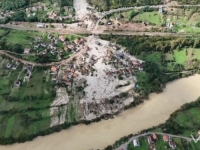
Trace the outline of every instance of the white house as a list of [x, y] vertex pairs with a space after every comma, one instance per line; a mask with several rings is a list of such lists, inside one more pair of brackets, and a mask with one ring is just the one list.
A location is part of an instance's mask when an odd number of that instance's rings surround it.
[[159, 12], [162, 13], [163, 13], [163, 8], [161, 7], [159, 7]]
[[140, 146], [140, 141], [139, 143], [138, 139], [133, 139], [133, 143], [134, 147], [136, 147]]
[[29, 54], [30, 50], [30, 48], [25, 48], [24, 50], [24, 54]]

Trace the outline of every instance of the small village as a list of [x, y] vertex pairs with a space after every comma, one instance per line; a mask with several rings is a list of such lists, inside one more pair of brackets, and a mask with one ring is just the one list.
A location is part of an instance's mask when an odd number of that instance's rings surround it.
[[[187, 144], [191, 143], [194, 138], [187, 137], [180, 135], [176, 135], [160, 132], [147, 132], [142, 134], [136, 135], [130, 138], [129, 139], [128, 141], [124, 142], [116, 149], [115, 150], [153, 150], [169, 149], [170, 150], [181, 149], [182, 145], [183, 147], [185, 142], [186, 146]], [[196, 137], [198, 138], [199, 136], [199, 131]]]
[[[75, 40], [73, 40], [67, 39], [67, 36], [60, 34], [61, 35], [56, 35], [51, 33], [47, 34], [48, 33], [43, 33], [42, 35], [38, 35], [36, 36], [34, 41], [29, 43], [29, 45], [24, 48], [24, 54], [29, 55], [36, 56], [45, 55], [49, 55], [54, 61], [58, 61], [69, 58], [71, 54], [74, 54], [81, 50], [84, 46], [85, 40], [84, 38], [75, 38]], [[43, 60], [46, 61], [48, 60]]]
[[[156, 150], [156, 145], [158, 138], [157, 134], [155, 133], [152, 134], [148, 135], [147, 134], [146, 139], [147, 141], [149, 146], [149, 150]], [[162, 139], [165, 144], [164, 148], [166, 149], [170, 148], [172, 149], [176, 149], [176, 144], [171, 136], [167, 135], [163, 135], [162, 138]], [[136, 147], [140, 147], [140, 140], [136, 138], [137, 139], [133, 139], [133, 146]]]
[[[72, 6], [60, 6], [59, 2], [51, 4], [48, 2], [38, 2], [33, 5], [28, 6], [30, 7], [23, 8], [25, 9], [20, 11], [23, 12], [24, 12], [28, 21], [35, 21], [38, 19], [39, 20], [44, 20], [44, 16], [46, 20], [51, 20], [51, 22], [60, 22], [58, 21], [67, 22], [65, 23], [75, 21], [76, 19], [74, 10]], [[10, 17], [12, 17], [15, 12], [15, 10], [2, 10], [0, 15], [0, 19], [4, 19]], [[32, 18], [34, 18], [38, 18], [35, 20]]]

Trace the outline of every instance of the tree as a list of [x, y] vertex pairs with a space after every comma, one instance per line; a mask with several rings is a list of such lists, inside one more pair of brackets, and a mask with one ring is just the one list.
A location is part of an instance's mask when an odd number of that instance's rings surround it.
[[12, 20], [15, 21], [25, 21], [25, 17], [26, 15], [24, 11], [20, 11], [15, 13], [14, 13], [12, 17]]
[[24, 52], [23, 51], [22, 45], [18, 44], [13, 44], [11, 49], [13, 52], [20, 53], [20, 54]]

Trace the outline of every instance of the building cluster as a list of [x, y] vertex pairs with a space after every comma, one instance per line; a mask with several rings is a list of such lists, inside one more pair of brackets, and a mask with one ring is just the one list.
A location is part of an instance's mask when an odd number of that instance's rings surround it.
[[47, 35], [47, 39], [45, 39], [40, 35], [36, 36], [35, 40], [29, 44], [31, 44], [31, 46], [27, 47], [24, 48], [24, 54], [30, 54], [31, 52], [38, 55], [44, 55], [49, 54], [56, 55], [58, 60], [61, 60], [63, 56], [64, 58], [66, 53], [68, 56], [69, 54], [78, 52], [84, 45], [84, 44], [86, 40], [83, 38], [77, 39], [73, 41], [70, 41], [66, 39], [66, 36], [62, 35], [55, 36], [51, 33]]
[[18, 61], [14, 60], [12, 60], [12, 61], [7, 63], [6, 68], [10, 69], [15, 70], [17, 69], [20, 63]]
[[123, 75], [127, 77], [131, 76], [133, 75], [135, 71], [142, 70], [143, 70], [144, 64], [145, 63], [139, 60], [134, 58], [130, 58], [128, 54], [124, 52], [123, 52], [108, 50], [107, 52], [107, 56], [103, 58], [103, 62], [105, 63], [107, 62], [113, 65], [115, 69], [114, 71], [106, 71], [106, 73], [108, 76], [113, 75]]
[[39, 11], [41, 11], [46, 12], [46, 16], [50, 19], [54, 20], [58, 20], [63, 21], [70, 18], [74, 19], [73, 16], [73, 9], [66, 6], [63, 7], [64, 13], [63, 15], [60, 15], [60, 10], [58, 11], [54, 11], [59, 9], [53, 9], [52, 11], [52, 7], [55, 8], [59, 8], [59, 7], [56, 2], [54, 5], [48, 6], [45, 4], [35, 6], [27, 8], [26, 9], [26, 13], [27, 17], [35, 16]]
[[[19, 88], [21, 84], [21, 82], [24, 82], [29, 81], [30, 78], [32, 74], [33, 69], [33, 65], [25, 64], [24, 65], [22, 69], [22, 72], [25, 72], [25, 74], [23, 78], [24, 79], [20, 79], [20, 76], [18, 76], [18, 77], [14, 84], [15, 87]], [[9, 62], [6, 64], [6, 68], [12, 70], [16, 70], [19, 66], [20, 65], [19, 61], [13, 59], [13, 60]]]
[[[157, 133], [152, 133], [154, 134], [151, 134], [146, 137], [147, 139], [147, 140], [149, 147], [150, 150], [156, 150], [156, 142], [158, 139], [157, 135], [155, 134]], [[169, 143], [169, 147], [173, 149], [176, 149], [176, 144], [172, 138], [173, 137], [171, 137], [167, 135], [163, 135], [163, 140], [164, 142], [168, 142]], [[134, 138], [136, 139], [133, 139], [133, 143], [134, 147], [140, 147], [140, 142], [138, 138]]]
[[163, 135], [163, 140], [164, 142], [168, 142], [169, 146], [173, 149], [177, 148], [176, 147], [176, 144], [172, 138], [173, 137], [171, 137], [167, 135]]
[[32, 16], [36, 15], [37, 11], [44, 11], [48, 9], [46, 5], [37, 5], [39, 6], [35, 6], [27, 8], [26, 9], [26, 13], [27, 17], [30, 17], [32, 14]]
[[18, 78], [15, 82], [15, 87], [19, 88], [22, 82], [28, 82], [32, 74], [33, 69], [33, 65], [25, 64], [24, 63], [23, 70], [25, 72], [25, 76], [24, 76], [23, 80], [18, 77]]
[[7, 10], [5, 11], [1, 11], [0, 14], [0, 18], [3, 18], [10, 17], [15, 13], [13, 11]]

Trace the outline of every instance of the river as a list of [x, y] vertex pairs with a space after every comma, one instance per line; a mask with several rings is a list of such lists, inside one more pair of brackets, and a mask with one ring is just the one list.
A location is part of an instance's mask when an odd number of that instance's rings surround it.
[[93, 123], [89, 125], [83, 125], [83, 124], [72, 127], [66, 130], [62, 130], [61, 132], [48, 135], [43, 137], [39, 137], [32, 141], [24, 143], [16, 144], [5, 146], [0, 146], [0, 150], [79, 150], [98, 149], [102, 149], [108, 145], [110, 145], [123, 136], [128, 135], [131, 133], [137, 133], [141, 130], [154, 126], [164, 122], [168, 119], [171, 113], [178, 109], [185, 103], [193, 101], [197, 99], [200, 95], [200, 75], [195, 75], [190, 77], [182, 79], [177, 80], [168, 84], [162, 93], [158, 94], [151, 94], [150, 99], [138, 107], [127, 110], [117, 116], [113, 119], [108, 120], [104, 120], [97, 123]]

